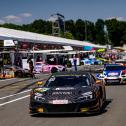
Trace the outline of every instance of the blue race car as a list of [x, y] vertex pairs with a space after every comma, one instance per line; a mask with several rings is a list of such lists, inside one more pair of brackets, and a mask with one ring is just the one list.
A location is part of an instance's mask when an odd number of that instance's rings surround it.
[[94, 58], [90, 59], [86, 58], [80, 61], [83, 62], [84, 65], [101, 65], [102, 63], [102, 61], [100, 60], [98, 60]]
[[105, 84], [122, 84], [123, 79], [122, 78], [121, 73], [122, 75], [122, 71], [126, 69], [126, 67], [118, 64], [108, 64], [106, 65], [105, 66], [103, 72], [103, 76], [102, 77]]

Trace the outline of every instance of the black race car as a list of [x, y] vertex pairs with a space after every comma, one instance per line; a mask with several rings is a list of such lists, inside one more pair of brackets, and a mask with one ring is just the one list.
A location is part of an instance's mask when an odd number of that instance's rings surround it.
[[31, 114], [36, 113], [84, 113], [99, 112], [101, 109], [103, 104], [106, 99], [106, 96], [105, 87], [100, 80], [97, 81], [94, 76], [90, 73], [80, 72], [66, 72], [62, 73], [52, 74], [46, 82], [43, 85], [41, 81], [38, 82], [38, 84], [42, 84], [35, 88], [31, 91], [30, 102], [30, 108], [29, 106], [30, 112]]
[[15, 78], [16, 77], [21, 77], [19, 78], [25, 77], [29, 77], [30, 75], [30, 73], [28, 69], [24, 69], [18, 66], [14, 65], [4, 65], [3, 69], [6, 71], [11, 69], [12, 70], [13, 70]]

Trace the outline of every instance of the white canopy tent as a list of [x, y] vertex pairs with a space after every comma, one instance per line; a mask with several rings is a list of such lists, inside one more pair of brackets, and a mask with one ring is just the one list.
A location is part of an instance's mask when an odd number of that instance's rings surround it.
[[106, 46], [97, 45], [86, 41], [81, 41], [69, 39], [58, 37], [51, 36], [47, 35], [39, 34], [30, 32], [15, 30], [6, 28], [0, 27], [0, 40], [10, 39], [18, 41], [31, 42], [39, 43], [54, 44], [59, 44], [69, 46], [78, 46], [76, 47], [90, 46], [98, 48], [106, 48]]

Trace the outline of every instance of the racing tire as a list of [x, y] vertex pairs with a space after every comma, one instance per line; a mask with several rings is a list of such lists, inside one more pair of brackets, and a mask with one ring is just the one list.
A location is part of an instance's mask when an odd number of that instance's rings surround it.
[[103, 102], [101, 98], [100, 97], [98, 101], [99, 107], [98, 112], [101, 113], [103, 108]]
[[16, 77], [21, 78], [23, 77], [23, 75], [22, 71], [17, 71], [15, 74]]
[[103, 102], [107, 101], [106, 100], [106, 92], [104, 88], [104, 95]]

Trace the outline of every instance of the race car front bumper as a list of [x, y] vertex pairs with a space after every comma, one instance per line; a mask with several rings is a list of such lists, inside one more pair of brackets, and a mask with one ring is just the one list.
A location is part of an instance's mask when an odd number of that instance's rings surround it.
[[107, 84], [121, 84], [122, 82], [122, 78], [118, 77], [108, 77], [104, 78], [104, 83]]
[[94, 99], [92, 100], [88, 100], [84, 102], [75, 103], [63, 104], [55, 104], [45, 103], [35, 102], [35, 101], [30, 103], [30, 108], [29, 106], [30, 112], [31, 113], [42, 113], [47, 114], [51, 113], [49, 114], [53, 113], [51, 114], [58, 113], [91, 113], [96, 112], [100, 110], [99, 105], [100, 107], [99, 102], [99, 100], [98, 99]]

